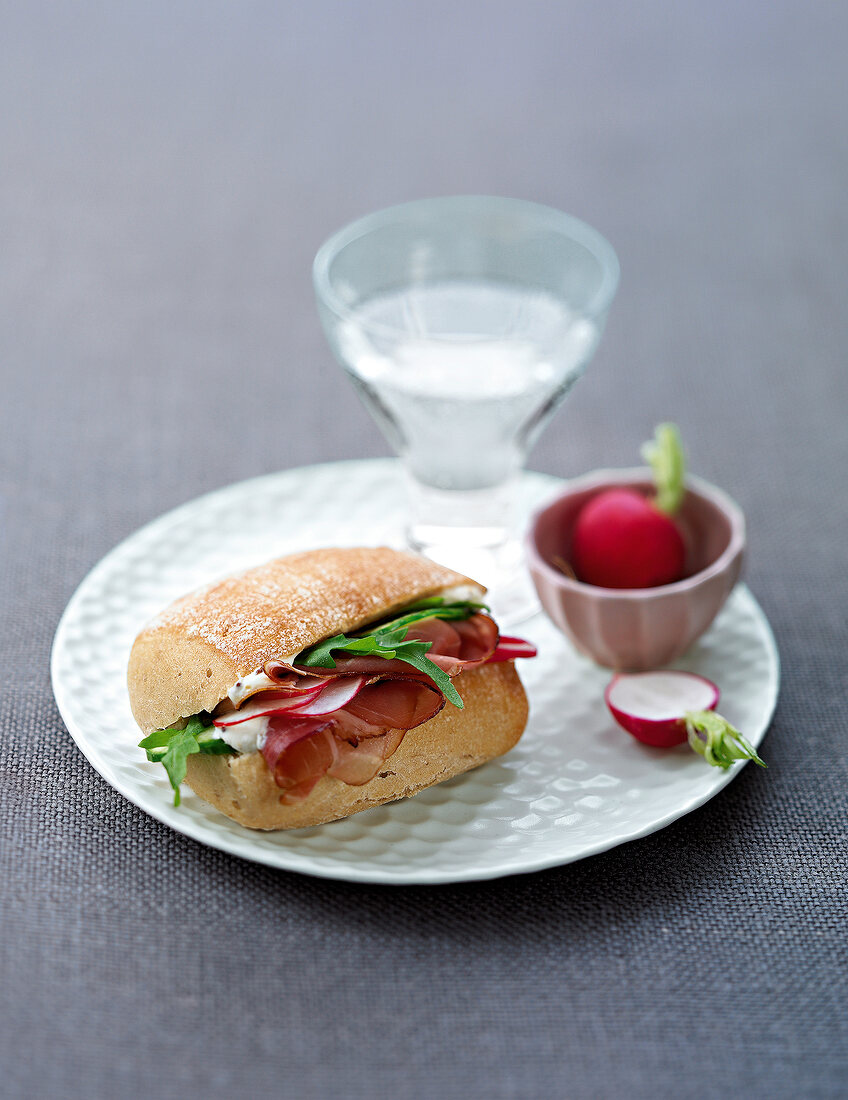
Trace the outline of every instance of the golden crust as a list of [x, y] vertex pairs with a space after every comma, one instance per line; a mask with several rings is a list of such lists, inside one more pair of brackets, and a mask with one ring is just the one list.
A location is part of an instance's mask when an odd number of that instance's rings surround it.
[[141, 631], [132, 648], [128, 671], [130, 702], [135, 719], [145, 733], [170, 726], [179, 719], [215, 707], [237, 680], [261, 667], [268, 660], [294, 655], [323, 638], [357, 629], [401, 607], [455, 585], [476, 584], [465, 577], [417, 555], [381, 548], [323, 549], [287, 556], [215, 583], [178, 600]]
[[437, 717], [408, 732], [396, 752], [388, 758], [378, 776], [362, 786], [352, 786], [330, 777], [323, 777], [305, 801], [290, 806], [280, 803], [281, 792], [260, 753], [238, 756], [194, 755], [187, 758], [187, 784], [201, 797], [238, 823], [253, 828], [267, 830], [305, 827], [339, 819], [383, 803], [410, 796], [427, 787], [458, 775], [510, 750], [519, 739], [527, 722], [528, 702], [513, 662], [503, 662], [461, 672], [454, 680], [466, 706], [461, 710], [448, 704]]

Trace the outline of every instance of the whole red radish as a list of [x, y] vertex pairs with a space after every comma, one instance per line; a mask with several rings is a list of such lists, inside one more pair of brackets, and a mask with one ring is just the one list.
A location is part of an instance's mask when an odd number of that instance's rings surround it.
[[586, 583], [608, 588], [623, 589], [649, 588], [674, 582], [682, 577], [685, 563], [685, 547], [679, 531], [671, 519], [658, 511], [651, 501], [634, 489], [619, 488], [604, 491], [587, 503], [581, 511], [575, 526], [572, 555], [572, 563], [578, 579]]
[[683, 538], [673, 518], [685, 494], [685, 462], [678, 430], [674, 424], [662, 424], [656, 430], [655, 442], [644, 445], [643, 454], [653, 467], [656, 493], [652, 499], [631, 488], [611, 488], [596, 495], [581, 509], [575, 524], [572, 546], [571, 562], [578, 580], [588, 584], [617, 589], [648, 588], [675, 582], [684, 576], [686, 550]]

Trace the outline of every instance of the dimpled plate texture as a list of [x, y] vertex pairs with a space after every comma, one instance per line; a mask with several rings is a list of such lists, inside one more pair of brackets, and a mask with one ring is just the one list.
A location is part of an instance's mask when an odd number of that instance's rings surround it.
[[[408, 799], [363, 812], [340, 822], [304, 830], [261, 833], [234, 824], [185, 788], [181, 807], [175, 808], [163, 768], [146, 761], [128, 703], [124, 672], [132, 640], [144, 623], [174, 598], [212, 579], [287, 552], [328, 545], [399, 544], [399, 517], [403, 516], [404, 480], [395, 460], [372, 460], [329, 464], [293, 470], [232, 486], [198, 499], [152, 522], [109, 553], [89, 574], [70, 601], [56, 633], [52, 659], [53, 686], [59, 709], [74, 739], [97, 771], [137, 806], [179, 832], [229, 853], [276, 867], [342, 880], [384, 883], [439, 883], [485, 879], [563, 864], [653, 832], [705, 802], [734, 777], [741, 763], [723, 774], [685, 747], [663, 752], [640, 745], [613, 723], [601, 698], [611, 673], [580, 656], [541, 613], [519, 631], [539, 647], [538, 659], [517, 663], [531, 702], [530, 723], [520, 743], [507, 756]], [[722, 689], [721, 712], [757, 745], [765, 734], [775, 705], [779, 678], [777, 653], [767, 620], [746, 587], [739, 586], [706, 636], [675, 666], [694, 670], [716, 681]], [[559, 479], [527, 473], [521, 483], [521, 505], [526, 514], [561, 487]]]

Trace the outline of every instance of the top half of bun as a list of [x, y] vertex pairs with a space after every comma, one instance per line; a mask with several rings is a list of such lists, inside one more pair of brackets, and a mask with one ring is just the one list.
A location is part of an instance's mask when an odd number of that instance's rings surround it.
[[145, 733], [172, 725], [178, 719], [214, 708], [238, 679], [257, 670], [269, 660], [286, 658], [327, 637], [356, 630], [411, 603], [459, 585], [477, 584], [464, 576], [417, 555], [380, 547], [376, 548], [325, 549], [289, 555], [212, 584], [175, 602], [144, 628], [133, 643], [128, 670], [130, 702], [135, 719]]

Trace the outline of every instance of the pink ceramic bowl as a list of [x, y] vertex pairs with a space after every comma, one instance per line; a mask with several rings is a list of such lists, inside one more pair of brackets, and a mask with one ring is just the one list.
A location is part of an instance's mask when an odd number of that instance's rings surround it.
[[649, 493], [653, 487], [648, 469], [601, 470], [570, 481], [565, 491], [535, 515], [526, 542], [529, 567], [542, 605], [553, 622], [569, 637], [576, 647], [602, 665], [618, 669], [643, 670], [660, 667], [680, 657], [711, 624], [739, 578], [745, 545], [745, 523], [742, 511], [723, 491], [697, 478], [687, 477], [687, 493], [677, 518], [687, 545], [687, 576], [679, 582], [647, 589], [609, 589], [581, 583], [565, 575], [555, 564], [556, 557], [570, 561], [573, 526], [581, 507], [600, 491], [615, 486], [627, 486]]

